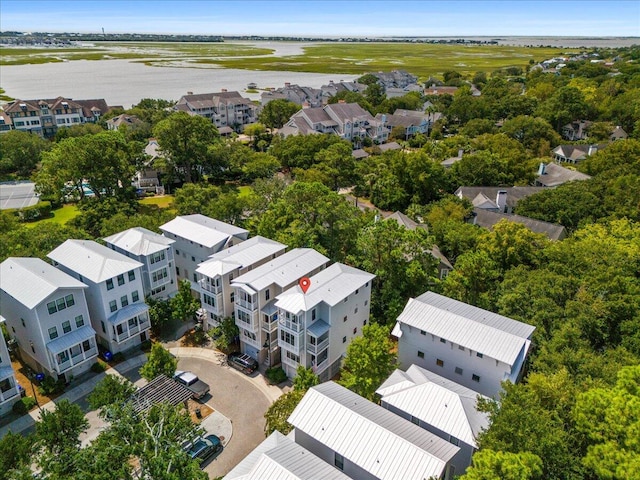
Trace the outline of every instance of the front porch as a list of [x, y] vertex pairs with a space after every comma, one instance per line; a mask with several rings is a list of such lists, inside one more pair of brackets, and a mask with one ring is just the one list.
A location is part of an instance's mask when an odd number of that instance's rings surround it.
[[91, 326], [86, 325], [47, 343], [47, 349], [50, 363], [55, 373], [59, 376], [69, 372], [72, 369], [97, 357], [98, 351], [96, 341], [96, 332]]

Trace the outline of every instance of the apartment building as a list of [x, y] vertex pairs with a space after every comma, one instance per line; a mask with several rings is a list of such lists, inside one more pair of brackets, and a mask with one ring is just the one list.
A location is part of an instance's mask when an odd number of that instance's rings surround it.
[[376, 392], [381, 398], [380, 405], [392, 412], [431, 432], [456, 446], [460, 449], [450, 461], [451, 468], [455, 475], [463, 475], [472, 462], [472, 456], [478, 448], [477, 440], [479, 433], [489, 428], [489, 415], [485, 412], [479, 412], [476, 407], [479, 398], [488, 399], [468, 388], [415, 365], [411, 365], [406, 372], [396, 369]]
[[47, 255], [59, 269], [87, 285], [86, 298], [92, 325], [96, 332], [99, 344], [112, 353], [122, 352], [137, 346], [149, 338], [150, 323], [148, 307], [144, 302], [142, 272], [143, 264], [96, 242], [85, 240], [67, 240]]
[[244, 126], [258, 121], [258, 115], [261, 107], [256, 105], [248, 98], [243, 97], [236, 91], [229, 92], [223, 89], [220, 93], [195, 94], [190, 93], [181, 97], [174, 108], [179, 111], [184, 111], [192, 115], [197, 115], [202, 116], [211, 120], [221, 133], [225, 133], [233, 131], [242, 133]]
[[506, 380], [516, 383], [520, 378], [535, 327], [432, 292], [427, 292], [414, 299], [410, 299], [398, 318], [392, 334], [398, 338], [398, 359], [402, 369], [415, 364], [488, 397], [496, 398], [501, 390], [501, 382]]
[[232, 299], [235, 290], [231, 285], [232, 280], [270, 260], [274, 259], [284, 253], [286, 249], [286, 245], [280, 243], [261, 236], [256, 236], [212, 255], [209, 259], [199, 265], [196, 271], [201, 292], [201, 300], [202, 308], [208, 313], [204, 322], [205, 330], [213, 326], [217, 326], [222, 318], [234, 316], [235, 303]]
[[88, 370], [97, 356], [96, 331], [91, 327], [90, 313], [85, 294], [89, 288], [84, 283], [38, 258], [10, 257], [0, 264], [0, 303], [9, 334], [17, 342], [22, 360], [36, 372], [43, 373], [56, 379], [63, 378], [68, 381], [73, 377]]
[[333, 466], [355, 480], [397, 480], [453, 479], [453, 472], [450, 467], [450, 460], [460, 451], [458, 447], [413, 423], [365, 399], [336, 383], [329, 381], [309, 389], [287, 421], [295, 427], [292, 433], [295, 443], [305, 448], [328, 464]]
[[[4, 335], [0, 335], [0, 417], [10, 412], [14, 404], [21, 398], [20, 393], [20, 388], [16, 380], [15, 373], [12, 367], [11, 361]], [[5, 317], [0, 316], [0, 325], [6, 322]]]
[[211, 255], [244, 241], [248, 238], [248, 231], [244, 229], [234, 226], [200, 214], [179, 216], [159, 227], [164, 236], [175, 241], [173, 245], [175, 257], [176, 278], [178, 282], [184, 279], [189, 280], [195, 293], [199, 295], [198, 278], [196, 271], [198, 265], [206, 261]]
[[96, 123], [110, 108], [104, 99], [78, 100], [62, 97], [53, 99], [17, 100], [9, 103], [4, 109], [11, 119], [14, 129], [30, 132], [48, 138], [52, 138], [59, 128], [89, 123]]
[[278, 310], [275, 304], [277, 295], [297, 284], [301, 277], [312, 276], [322, 270], [330, 262], [328, 258], [312, 249], [306, 248], [296, 248], [232, 280], [230, 285], [234, 288], [232, 300], [235, 304], [234, 319], [240, 330], [241, 351], [269, 366], [277, 364], [280, 360], [278, 333]]
[[109, 248], [137, 261], [142, 264], [142, 272], [143, 294], [144, 298], [162, 299], [174, 296], [178, 290], [178, 283], [176, 277], [173, 245], [176, 241], [142, 227], [135, 227], [104, 238], [104, 240]]
[[370, 308], [371, 284], [376, 275], [339, 263], [335, 263], [310, 278], [310, 285], [305, 294], [299, 285], [294, 286], [277, 296], [276, 302], [278, 321], [278, 345], [281, 350], [281, 360], [283, 368], [290, 378], [294, 378], [298, 366], [311, 367], [322, 381], [327, 381], [340, 371], [341, 361], [351, 341], [362, 334], [362, 327], [368, 323]]

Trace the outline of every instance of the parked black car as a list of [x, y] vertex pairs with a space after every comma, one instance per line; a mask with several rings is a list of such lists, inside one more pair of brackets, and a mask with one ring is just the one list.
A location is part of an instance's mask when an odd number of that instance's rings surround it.
[[229, 354], [227, 360], [229, 365], [234, 368], [241, 371], [246, 374], [250, 374], [258, 369], [258, 362], [247, 354], [243, 354], [239, 352], [234, 352]]

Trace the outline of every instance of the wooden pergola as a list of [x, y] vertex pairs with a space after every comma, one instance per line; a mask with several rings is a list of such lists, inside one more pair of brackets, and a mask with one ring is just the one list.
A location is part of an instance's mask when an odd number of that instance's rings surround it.
[[192, 397], [193, 392], [165, 375], [162, 374], [156, 377], [145, 386], [132, 395], [130, 402], [135, 412], [140, 413], [148, 411], [154, 405], [164, 402], [176, 406], [182, 403], [187, 409], [187, 401]]

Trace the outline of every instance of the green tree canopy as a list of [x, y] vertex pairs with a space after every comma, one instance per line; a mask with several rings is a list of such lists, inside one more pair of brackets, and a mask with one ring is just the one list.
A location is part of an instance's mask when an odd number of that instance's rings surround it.
[[265, 414], [266, 423], [265, 428], [265, 436], [268, 436], [276, 430], [285, 435], [286, 435], [293, 429], [292, 425], [288, 423], [288, 419], [295, 408], [299, 403], [307, 390], [293, 390], [282, 395], [270, 406]]
[[541, 478], [542, 472], [542, 460], [536, 455], [526, 452], [518, 453], [514, 453], [495, 451], [488, 449], [484, 449], [474, 454], [472, 466], [468, 468], [465, 474], [461, 477], [461, 480], [533, 480]]
[[294, 114], [302, 108], [293, 102], [283, 99], [275, 99], [277, 100], [272, 100], [265, 105], [259, 115], [259, 121], [270, 128], [281, 128], [290, 118]]
[[152, 347], [146, 363], [140, 368], [140, 375], [147, 380], [151, 381], [159, 375], [163, 374], [172, 379], [177, 367], [177, 359], [159, 343], [154, 343]]
[[37, 135], [32, 134], [18, 130], [12, 130], [0, 135], [0, 178], [8, 179], [14, 176], [19, 179], [28, 178], [34, 171], [41, 160], [42, 153], [51, 149], [51, 144]]

